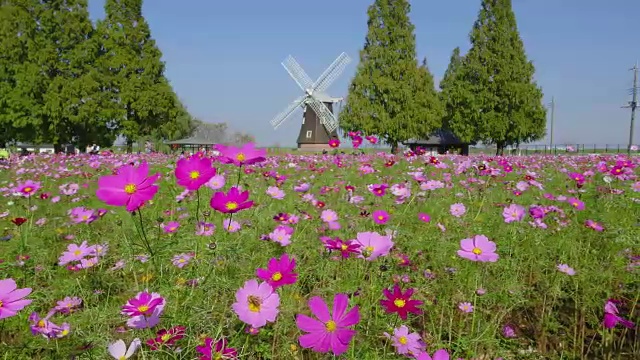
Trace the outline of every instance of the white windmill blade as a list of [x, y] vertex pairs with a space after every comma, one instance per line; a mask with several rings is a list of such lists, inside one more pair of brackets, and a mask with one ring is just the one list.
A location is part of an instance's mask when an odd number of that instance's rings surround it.
[[313, 87], [313, 82], [311, 79], [294, 58], [290, 54], [282, 63], [282, 65], [290, 75], [296, 82], [300, 87], [305, 92]]
[[307, 98], [306, 94], [305, 96], [301, 96], [296, 99], [283, 111], [276, 116], [271, 120], [271, 125], [276, 129], [300, 106], [304, 104], [304, 103]]
[[347, 54], [343, 52], [336, 59], [320, 76], [312, 86], [313, 91], [323, 92], [339, 77], [346, 67], [351, 61], [351, 58]]
[[316, 114], [318, 118], [325, 127], [329, 133], [335, 130], [338, 126], [338, 122], [336, 118], [332, 112], [327, 108], [325, 104], [312, 97], [311, 96], [307, 102], [307, 106], [310, 106]]

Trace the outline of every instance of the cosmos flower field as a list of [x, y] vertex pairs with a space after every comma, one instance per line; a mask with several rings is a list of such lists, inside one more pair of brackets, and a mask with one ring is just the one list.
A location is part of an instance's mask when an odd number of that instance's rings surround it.
[[396, 156], [383, 153], [359, 155], [342, 154], [270, 156], [250, 144], [240, 148], [219, 146], [219, 157], [199, 153], [189, 158], [159, 154], [125, 154], [65, 156], [41, 155], [20, 158], [0, 168], [0, 353], [3, 359], [416, 359], [640, 359], [640, 276], [640, 157], [621, 155], [532, 156], [528, 157], [438, 156], [410, 152]]

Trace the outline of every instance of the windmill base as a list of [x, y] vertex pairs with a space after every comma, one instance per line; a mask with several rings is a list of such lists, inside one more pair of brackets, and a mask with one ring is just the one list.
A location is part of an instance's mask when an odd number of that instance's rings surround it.
[[298, 144], [298, 150], [301, 151], [307, 151], [312, 152], [326, 150], [328, 151], [333, 149], [327, 144]]

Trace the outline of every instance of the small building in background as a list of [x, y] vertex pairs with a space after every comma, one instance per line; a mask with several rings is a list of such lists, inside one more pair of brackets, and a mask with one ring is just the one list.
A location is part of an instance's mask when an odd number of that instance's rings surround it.
[[415, 152], [420, 149], [433, 155], [438, 154], [450, 154], [469, 155], [469, 148], [471, 144], [462, 141], [451, 132], [447, 130], [437, 130], [431, 134], [427, 139], [410, 139], [404, 142], [403, 145], [408, 146], [411, 150]]

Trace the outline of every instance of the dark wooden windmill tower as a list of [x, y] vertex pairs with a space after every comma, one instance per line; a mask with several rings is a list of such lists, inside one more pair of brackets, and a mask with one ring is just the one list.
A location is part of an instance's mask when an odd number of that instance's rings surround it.
[[338, 120], [334, 112], [334, 104], [342, 100], [341, 98], [333, 98], [324, 93], [328, 88], [339, 76], [351, 60], [346, 54], [342, 53], [324, 72], [314, 83], [293, 57], [289, 56], [282, 64], [290, 75], [305, 93], [295, 100], [282, 112], [270, 122], [276, 129], [299, 107], [304, 107], [304, 112], [300, 131], [297, 141], [298, 149], [321, 150], [329, 147], [328, 143], [331, 138], [337, 137]]

